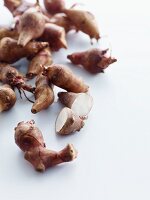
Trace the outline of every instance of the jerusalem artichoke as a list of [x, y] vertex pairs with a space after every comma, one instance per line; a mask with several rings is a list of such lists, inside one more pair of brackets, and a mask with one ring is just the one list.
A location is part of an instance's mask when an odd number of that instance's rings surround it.
[[60, 102], [72, 110], [76, 115], [81, 116], [79, 117], [83, 119], [86, 118], [91, 109], [93, 105], [93, 99], [89, 94], [85, 93], [80, 93], [76, 94], [78, 93], [66, 92], [59, 92], [58, 95]]
[[64, 12], [68, 17], [69, 19], [76, 28], [77, 31], [79, 31], [79, 30], [87, 34], [91, 39], [94, 38], [97, 40], [100, 38], [100, 34], [99, 31], [95, 18], [93, 14], [87, 11], [78, 10], [72, 9], [65, 9]]
[[51, 50], [56, 51], [57, 51], [61, 48], [67, 48], [67, 43], [65, 37], [65, 31], [63, 27], [50, 23], [46, 23], [48, 24], [45, 24], [45, 27], [44, 32], [40, 38], [40, 40], [45, 42], [49, 42], [49, 47], [50, 45]]
[[111, 57], [106, 54], [108, 50], [109, 49], [105, 50], [96, 49], [92, 49], [87, 51], [74, 53], [72, 54], [67, 56], [68, 59], [71, 60], [72, 63], [77, 65], [81, 65], [88, 71], [93, 74], [102, 72], [111, 64], [117, 61], [117, 59]]
[[0, 40], [5, 37], [9, 37], [14, 39], [18, 39], [18, 35], [17, 31], [16, 31], [12, 29], [4, 28], [0, 28]]
[[35, 95], [35, 99], [36, 99], [35, 103], [34, 103], [31, 111], [33, 112], [31, 113], [37, 114], [35, 113], [39, 112], [44, 109], [48, 108], [54, 101], [54, 93], [52, 87], [49, 82], [47, 78], [48, 77], [46, 77], [42, 75], [38, 75], [36, 79], [36, 87], [34, 95]]
[[87, 92], [89, 88], [88, 86], [84, 84], [83, 80], [74, 75], [72, 71], [68, 68], [62, 65], [56, 64], [54, 64], [50, 66], [44, 68], [43, 74], [48, 77], [49, 81], [53, 83], [55, 85], [68, 91], [69, 92], [73, 92], [78, 93], [83, 92]]
[[22, 0], [4, 0], [4, 5], [8, 8], [11, 13], [13, 13], [21, 4]]
[[54, 14], [63, 12], [63, 11], [65, 8], [65, 1], [63, 0], [44, 0], [44, 4], [46, 9], [50, 14]]
[[28, 69], [27, 76], [26, 74], [27, 78], [31, 79], [33, 78], [42, 72], [43, 68], [42, 70], [42, 66], [44, 66], [51, 65], [53, 61], [52, 60], [52, 56], [49, 48], [46, 48], [41, 51], [34, 57], [33, 58], [30, 63]]
[[0, 86], [0, 112], [6, 111], [9, 110], [15, 105], [16, 101], [16, 96], [14, 90], [9, 85], [5, 84], [6, 85]]
[[74, 132], [79, 131], [80, 131], [80, 130], [84, 125], [84, 121], [69, 108], [66, 107], [62, 109], [57, 118], [56, 123], [56, 133], [57, 133], [61, 135], [68, 135]]
[[24, 57], [32, 58], [33, 57], [40, 51], [45, 48], [48, 47], [48, 43], [44, 42], [39, 42], [33, 41], [28, 43], [25, 47], [20, 47], [22, 46], [17, 45], [17, 40], [8, 37], [4, 37], [0, 42], [0, 62], [2, 62], [13, 63]]

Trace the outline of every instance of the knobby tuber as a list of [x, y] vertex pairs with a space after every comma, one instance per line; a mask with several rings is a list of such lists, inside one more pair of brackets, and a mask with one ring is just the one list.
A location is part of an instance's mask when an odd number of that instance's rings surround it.
[[73, 73], [69, 68], [62, 65], [56, 64], [54, 64], [50, 66], [44, 68], [43, 74], [48, 77], [49, 81], [53, 83], [55, 85], [59, 87], [68, 91], [69, 92], [81, 93], [82, 92], [87, 92], [89, 88], [88, 86], [84, 84], [83, 80], [75, 75]]
[[79, 30], [85, 33], [90, 36], [91, 39], [94, 38], [97, 40], [100, 38], [100, 35], [97, 23], [96, 22], [95, 18], [93, 14], [87, 11], [78, 10], [72, 9], [65, 9], [64, 12], [68, 17], [72, 23], [76, 28], [77, 31], [79, 31]]
[[14, 39], [18, 39], [18, 34], [16, 30], [5, 28], [0, 28], [0, 41], [2, 38], [9, 37]]
[[51, 50], [56, 51], [57, 51], [61, 48], [67, 48], [67, 44], [65, 36], [66, 36], [64, 28], [55, 24], [50, 23], [46, 23], [48, 24], [45, 24], [45, 28], [43, 33], [41, 37], [40, 36], [40, 40], [45, 42], [49, 42], [49, 47], [50, 45]]
[[56, 133], [60, 134], [61, 135], [68, 135], [77, 131], [81, 131], [79, 130], [84, 126], [84, 122], [83, 119], [82, 119], [69, 108], [66, 107], [62, 109], [58, 116], [56, 120]]
[[88, 115], [93, 105], [93, 99], [89, 94], [85, 93], [80, 93], [64, 92], [59, 92], [58, 95], [60, 102], [72, 110], [76, 115], [80, 116], [80, 118], [85, 119]]
[[50, 19], [50, 23], [52, 23], [62, 27], [65, 29], [66, 33], [70, 31], [71, 30], [75, 29], [75, 27], [74, 27], [69, 19], [66, 14], [62, 13], [58, 13], [56, 14], [52, 17]]
[[15, 105], [16, 101], [16, 95], [13, 89], [9, 85], [5, 84], [6, 85], [0, 86], [0, 112], [6, 111], [9, 110]]
[[27, 77], [27, 78], [31, 79], [33, 78], [42, 72], [43, 70], [42, 66], [44, 66], [51, 65], [53, 62], [51, 52], [49, 48], [46, 48], [41, 51], [34, 57], [33, 58], [30, 63], [28, 68]]
[[50, 14], [54, 14], [63, 12], [63, 11], [65, 8], [65, 1], [63, 0], [44, 0], [44, 4], [46, 9]]
[[21, 4], [22, 0], [4, 0], [4, 4], [6, 8], [7, 7], [12, 14]]
[[15, 62], [24, 57], [32, 58], [33, 57], [40, 51], [45, 48], [48, 47], [48, 43], [44, 42], [40, 42], [34, 41], [29, 42], [25, 47], [23, 47], [17, 44], [17, 40], [7, 37], [6, 37], [1, 40], [0, 41], [0, 62], [5, 62], [10, 63], [10, 64]]
[[19, 28], [20, 36], [19, 34], [18, 44], [24, 46], [30, 41], [33, 39], [36, 39], [41, 36], [44, 31], [45, 21], [44, 15], [38, 10], [35, 8], [31, 8], [24, 12], [23, 14], [20, 18], [19, 23]]
[[35, 126], [35, 122], [32, 120], [33, 121], [25, 122], [27, 123], [22, 122], [18, 124], [18, 125], [15, 129], [15, 141], [18, 146], [21, 150], [25, 152], [25, 159], [30, 162], [37, 171], [44, 171], [48, 168], [65, 162], [69, 162], [73, 160], [77, 157], [77, 152], [73, 145], [72, 144], [68, 144], [65, 148], [58, 152], [46, 149], [42, 134], [40, 130]]
[[98, 49], [94, 48], [96, 49], [91, 49], [87, 51], [81, 52], [77, 52], [67, 56], [68, 59], [71, 60], [72, 63], [76, 65], [81, 65], [88, 71], [93, 74], [102, 72], [111, 64], [117, 61], [117, 59], [113, 58], [112, 57], [107, 55], [108, 48], [107, 50], [102, 50]]
[[36, 87], [34, 95], [35, 95], [35, 101], [36, 99], [35, 103], [34, 103], [31, 111], [35, 114], [39, 112], [44, 109], [48, 108], [54, 101], [54, 94], [52, 86], [49, 82], [47, 78], [48, 77], [46, 77], [41, 74], [42, 75], [38, 75], [36, 79]]

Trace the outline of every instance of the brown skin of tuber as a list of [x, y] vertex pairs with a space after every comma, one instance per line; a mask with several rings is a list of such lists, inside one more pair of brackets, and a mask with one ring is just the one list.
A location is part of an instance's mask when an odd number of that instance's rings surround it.
[[15, 129], [15, 141], [18, 147], [24, 152], [25, 152], [25, 159], [30, 162], [37, 171], [39, 171], [43, 172], [44, 171], [48, 168], [65, 162], [69, 162], [73, 160], [77, 157], [77, 152], [74, 147], [70, 144], [68, 145], [62, 150], [58, 152], [49, 150], [46, 149], [43, 137], [41, 132], [35, 125], [35, 123], [32, 119], [31, 121], [24, 123], [26, 122], [20, 122]]
[[89, 88], [88, 86], [84, 84], [83, 80], [79, 78], [75, 75], [73, 73], [69, 68], [62, 65], [56, 64], [54, 64], [50, 66], [44, 68], [43, 74], [48, 77], [49, 81], [55, 85], [70, 92], [80, 93], [81, 92], [87, 92]]
[[63, 11], [65, 8], [65, 1], [63, 0], [44, 0], [44, 4], [46, 9], [50, 14], [54, 14], [63, 12]]
[[18, 39], [18, 34], [16, 30], [5, 28], [0, 28], [0, 40], [6, 37], [9, 37], [14, 39]]
[[40, 41], [48, 42], [50, 47], [52, 51], [57, 51], [61, 48], [65, 48], [65, 49], [67, 48], [67, 44], [65, 36], [66, 36], [64, 28], [60, 26], [50, 23], [47, 23], [46, 25], [45, 23], [45, 27], [44, 32], [40, 38]]
[[67, 57], [73, 64], [78, 65], [82, 65], [84, 69], [85, 69], [89, 72], [93, 74], [104, 72], [104, 68], [105, 69], [111, 64], [117, 61], [117, 59], [110, 57], [112, 56], [107, 56], [106, 54], [108, 50], [109, 49], [105, 50], [96, 49], [92, 49], [87, 51], [74, 53], [72, 54], [67, 56]]
[[10, 63], [10, 64], [15, 62], [24, 57], [32, 58], [33, 57], [40, 51], [45, 48], [48, 47], [48, 43], [44, 42], [40, 42], [34, 41], [28, 43], [25, 47], [20, 47], [22, 46], [17, 45], [17, 40], [8, 37], [4, 37], [0, 42], [0, 62], [5, 62]]
[[35, 95], [35, 101], [36, 99], [35, 103], [34, 103], [31, 111], [35, 114], [41, 111], [42, 110], [47, 109], [54, 101], [54, 92], [51, 85], [50, 84], [47, 78], [48, 77], [46, 77], [41, 74], [42, 75], [38, 75], [36, 79], [36, 87], [34, 95]]
[[23, 14], [20, 18], [19, 23], [19, 31], [20, 33], [18, 41], [18, 45], [22, 45], [23, 46], [27, 45], [28, 42], [34, 39], [36, 39], [41, 36], [44, 31], [45, 23], [45, 19], [43, 14], [35, 8], [31, 8], [24, 12]]
[[51, 65], [53, 62], [51, 52], [49, 48], [46, 48], [41, 51], [34, 57], [33, 58], [30, 63], [28, 69], [27, 76], [26, 74], [27, 78], [31, 79], [33, 78], [42, 72], [43, 70], [42, 66], [44, 66]]
[[34, 120], [33, 120], [26, 122], [22, 122], [18, 123], [17, 127], [15, 129], [15, 141], [16, 143], [23, 152], [29, 151], [37, 147], [41, 147], [44, 148], [45, 146], [45, 145], [42, 133], [41, 132], [36, 126]]
[[12, 13], [20, 6], [22, 1], [20, 0], [4, 0], [4, 6], [8, 8], [11, 13]]
[[15, 105], [16, 101], [16, 95], [13, 89], [9, 85], [5, 84], [6, 85], [0, 86], [0, 112], [6, 111], [9, 110]]
[[97, 23], [96, 22], [95, 18], [93, 14], [87, 11], [78, 10], [72, 9], [65, 9], [64, 12], [68, 17], [69, 19], [76, 28], [77, 31], [79, 31], [79, 30], [87, 34], [91, 39], [94, 38], [97, 40], [100, 38], [100, 35]]
[[63, 13], [59, 13], [57, 14], [56, 14], [52, 17], [50, 19], [50, 23], [52, 23], [62, 27], [65, 29], [66, 33], [70, 31], [71, 30], [75, 29], [75, 28], [71, 23], [71, 22], [67, 16]]

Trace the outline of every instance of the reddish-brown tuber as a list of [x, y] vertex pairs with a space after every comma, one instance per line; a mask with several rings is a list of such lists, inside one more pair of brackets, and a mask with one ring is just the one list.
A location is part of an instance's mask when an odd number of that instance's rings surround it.
[[79, 31], [79, 30], [87, 34], [91, 39], [94, 38], [97, 40], [100, 38], [100, 35], [97, 23], [96, 22], [95, 18], [93, 14], [87, 11], [78, 10], [72, 9], [65, 9], [64, 12], [68, 17], [69, 19], [76, 28], [77, 31]]
[[46, 9], [50, 14], [54, 14], [63, 12], [63, 11], [65, 8], [65, 1], [63, 0], [44, 0], [44, 4]]
[[8, 8], [11, 13], [13, 13], [21, 4], [22, 0], [4, 0], [4, 5]]
[[45, 149], [45, 145], [41, 131], [35, 126], [35, 122], [32, 120], [30, 121], [25, 123], [23, 122], [19, 123], [17, 127], [15, 129], [15, 141], [18, 146], [21, 150], [25, 152], [25, 159], [30, 162], [37, 171], [44, 171], [48, 168], [65, 162], [69, 162], [73, 160], [77, 157], [77, 152], [73, 145], [72, 144], [68, 144], [65, 148], [58, 152], [50, 150]]
[[34, 57], [33, 58], [30, 63], [28, 69], [27, 76], [26, 74], [27, 78], [31, 79], [38, 75], [39, 74], [43, 71], [43, 67], [41, 66], [45, 66], [50, 65], [53, 63], [51, 52], [49, 48], [46, 48], [41, 51]]
[[6, 111], [9, 110], [15, 105], [16, 101], [16, 95], [13, 89], [9, 85], [5, 84], [6, 85], [0, 86], [0, 112]]
[[83, 119], [82, 119], [69, 108], [66, 107], [62, 109], [58, 116], [56, 120], [56, 133], [60, 134], [61, 135], [68, 135], [77, 131], [80, 131], [81, 127], [82, 129], [84, 125], [84, 123]]
[[8, 37], [4, 37], [0, 42], [0, 62], [14, 63], [15, 62], [24, 57], [32, 58], [33, 57], [40, 51], [45, 48], [48, 47], [48, 43], [46, 42], [40, 42], [34, 41], [30, 42], [24, 47], [17, 45], [17, 40]]
[[34, 103], [31, 111], [35, 114], [41, 111], [42, 110], [47, 109], [54, 101], [54, 94], [52, 86], [49, 82], [47, 78], [48, 77], [46, 77], [42, 75], [38, 75], [36, 79], [36, 87], [34, 95], [35, 95], [35, 101], [36, 99], [35, 103]]
[[14, 39], [18, 39], [18, 34], [16, 30], [5, 28], [0, 28], [0, 40], [6, 37], [9, 37]]
[[66, 36], [64, 28], [60, 26], [50, 23], [46, 23], [48, 24], [45, 24], [45, 27], [44, 32], [40, 38], [40, 40], [45, 42], [49, 42], [49, 45], [52, 51], [57, 51], [61, 48], [67, 48], [67, 44], [65, 36]]
[[44, 30], [45, 23], [45, 19], [43, 14], [38, 10], [35, 8], [31, 8], [24, 12], [23, 14], [20, 18], [19, 24], [19, 28], [20, 36], [19, 34], [18, 44], [24, 46], [30, 41], [33, 39], [35, 39], [41, 36]]
[[72, 63], [76, 65], [82, 65], [84, 69], [85, 69], [91, 73], [95, 74], [98, 73], [102, 72], [111, 64], [117, 61], [117, 59], [111, 57], [106, 54], [108, 50], [92, 49], [87, 51], [74, 53], [72, 54], [67, 56], [68, 59], [71, 60]]
[[50, 66], [44, 68], [43, 74], [48, 77], [49, 81], [53, 83], [55, 85], [70, 92], [80, 93], [81, 92], [87, 92], [89, 88], [88, 86], [84, 84], [83, 80], [75, 75], [73, 73], [69, 68], [62, 65], [56, 64], [54, 64]]

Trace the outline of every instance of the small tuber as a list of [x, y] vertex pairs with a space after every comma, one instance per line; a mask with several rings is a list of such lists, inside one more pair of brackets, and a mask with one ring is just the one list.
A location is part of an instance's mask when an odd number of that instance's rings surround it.
[[17, 40], [7, 37], [6, 37], [1, 40], [0, 41], [0, 62], [14, 63], [15, 62], [24, 57], [31, 58], [35, 56], [38, 52], [47, 47], [48, 47], [48, 43], [44, 42], [40, 42], [34, 41], [30, 42], [24, 47], [17, 45]]
[[12, 13], [21, 5], [22, 1], [23, 0], [4, 0], [4, 6], [8, 8], [11, 13]]
[[28, 69], [27, 76], [26, 74], [27, 78], [31, 79], [33, 78], [42, 72], [43, 70], [42, 66], [44, 66], [51, 65], [53, 61], [52, 58], [51, 52], [49, 48], [46, 48], [41, 51], [34, 57], [33, 58], [30, 63]]
[[44, 109], [48, 108], [54, 101], [54, 93], [52, 87], [52, 86], [49, 82], [47, 78], [48, 77], [46, 77], [42, 75], [38, 75], [36, 78], [36, 87], [34, 95], [35, 95], [35, 101], [36, 99], [35, 103], [34, 103], [31, 111], [35, 114], [39, 112]]
[[6, 111], [9, 110], [15, 105], [16, 101], [16, 95], [13, 89], [9, 85], [5, 84], [6, 85], [0, 86], [0, 112]]
[[84, 121], [69, 108], [66, 107], [62, 109], [58, 116], [56, 120], [56, 133], [60, 134], [61, 135], [68, 135], [77, 131], [81, 131], [80, 130], [84, 125]]
[[40, 36], [40, 41], [47, 42], [49, 42], [49, 45], [52, 51], [57, 51], [61, 48], [67, 48], [67, 44], [65, 36], [66, 36], [64, 28], [60, 26], [50, 23], [46, 23], [48, 24], [45, 24], [45, 28], [43, 33], [41, 37]]
[[97, 40], [100, 38], [100, 35], [97, 23], [96, 22], [95, 18], [93, 14], [87, 11], [78, 10], [72, 9], [65, 9], [64, 12], [68, 17], [69, 19], [76, 28], [77, 31], [79, 31], [79, 30], [87, 34], [91, 39], [94, 38]]
[[54, 14], [63, 12], [63, 11], [65, 8], [65, 1], [63, 0], [44, 0], [44, 4], [46, 9], [50, 14]]
[[111, 57], [106, 54], [108, 50], [102, 50], [98, 49], [94, 48], [96, 49], [92, 49], [85, 51], [81, 52], [77, 52], [67, 56], [68, 59], [71, 60], [72, 63], [76, 65], [82, 65], [84, 69], [85, 69], [89, 72], [94, 74], [102, 72], [111, 64], [117, 61], [117, 59]]
[[45, 21], [44, 15], [37, 9], [35, 8], [31, 8], [29, 9], [23, 13], [24, 14], [20, 17], [19, 24], [19, 28], [20, 36], [19, 34], [18, 44], [24, 46], [30, 41], [33, 39], [36, 39], [41, 36], [44, 31]]
[[80, 118], [85, 119], [88, 115], [93, 105], [93, 99], [89, 94], [85, 93], [80, 93], [64, 92], [59, 92], [58, 95], [60, 102], [72, 110], [76, 115], [80, 116]]
[[83, 80], [75, 75], [73, 73], [70, 69], [62, 65], [56, 64], [54, 64], [50, 66], [44, 68], [43, 74], [48, 77], [49, 81], [55, 85], [59, 87], [68, 91], [69, 92], [81, 93], [82, 92], [87, 92], [89, 88], [88, 86], [84, 84]]
[[24, 152], [25, 152], [25, 159], [30, 162], [37, 171], [44, 171], [48, 168], [65, 162], [69, 162], [73, 160], [77, 157], [77, 152], [72, 144], [68, 144], [64, 149], [58, 152], [49, 150], [46, 149], [43, 137], [41, 132], [35, 125], [35, 123], [32, 119], [31, 121], [24, 123], [26, 122], [20, 122], [15, 129], [15, 141], [18, 147]]
[[0, 40], [5, 37], [9, 37], [14, 39], [18, 39], [18, 34], [16, 30], [5, 28], [0, 28]]

